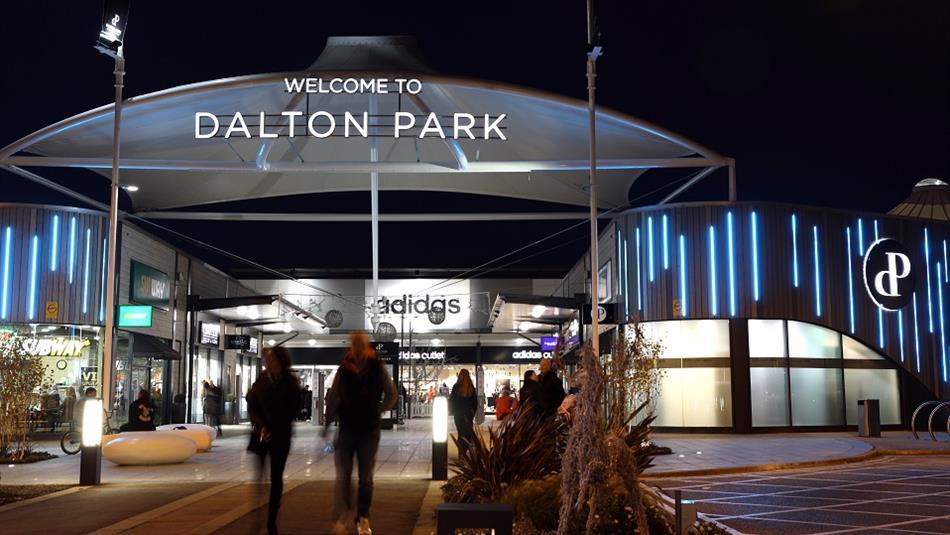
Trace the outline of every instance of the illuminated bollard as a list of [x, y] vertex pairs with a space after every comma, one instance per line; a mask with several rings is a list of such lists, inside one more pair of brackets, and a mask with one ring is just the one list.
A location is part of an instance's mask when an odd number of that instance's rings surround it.
[[448, 401], [446, 397], [442, 396], [434, 397], [433, 403], [432, 418], [432, 480], [447, 480], [448, 468]]
[[83, 403], [83, 413], [80, 470], [80, 485], [100, 485], [101, 467], [101, 444], [103, 424], [103, 418], [102, 399], [85, 399]]

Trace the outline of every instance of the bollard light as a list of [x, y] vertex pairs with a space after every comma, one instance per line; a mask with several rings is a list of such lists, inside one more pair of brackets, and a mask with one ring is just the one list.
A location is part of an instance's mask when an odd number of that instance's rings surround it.
[[443, 443], [447, 442], [448, 434], [448, 409], [447, 398], [443, 396], [434, 397], [432, 416], [432, 423], [433, 441], [437, 443]]
[[448, 399], [444, 396], [438, 396], [433, 399], [432, 422], [432, 480], [448, 480]]
[[103, 417], [102, 400], [98, 399], [88, 399], [83, 402], [83, 413], [82, 446], [87, 447], [99, 446], [101, 443], [103, 424]]

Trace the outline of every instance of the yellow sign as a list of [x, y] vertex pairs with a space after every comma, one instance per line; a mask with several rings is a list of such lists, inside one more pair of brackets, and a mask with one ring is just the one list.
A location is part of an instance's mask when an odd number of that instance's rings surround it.
[[673, 299], [672, 304], [673, 312], [672, 316], [680, 316], [681, 314], [681, 307], [680, 300], [678, 299]]
[[45, 308], [45, 320], [57, 320], [59, 315], [59, 306], [58, 301], [47, 301]]

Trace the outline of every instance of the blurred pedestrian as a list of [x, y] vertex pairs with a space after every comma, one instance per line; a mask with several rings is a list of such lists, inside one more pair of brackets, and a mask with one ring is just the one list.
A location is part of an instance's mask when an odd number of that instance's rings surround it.
[[203, 382], [203, 388], [202, 407], [204, 415], [205, 425], [216, 428], [218, 436], [223, 435], [220, 423], [220, 417], [222, 406], [222, 390], [209, 379]]
[[515, 408], [513, 399], [508, 388], [509, 387], [503, 387], [495, 402], [495, 408], [496, 420], [502, 420], [512, 413]]
[[262, 477], [266, 458], [270, 457], [270, 478], [271, 482], [267, 522], [267, 528], [270, 535], [277, 535], [277, 518], [283, 491], [283, 474], [289, 454], [293, 430], [293, 422], [298, 412], [300, 387], [296, 378], [291, 372], [291, 362], [290, 355], [286, 348], [280, 346], [265, 349], [263, 356], [265, 369], [258, 377], [246, 396], [248, 411], [252, 424], [252, 431], [248, 450], [256, 454], [259, 460], [258, 473]]
[[332, 533], [347, 533], [347, 521], [353, 509], [352, 484], [353, 459], [355, 454], [358, 466], [358, 485], [355, 522], [358, 535], [372, 535], [369, 516], [373, 493], [373, 477], [380, 438], [380, 414], [394, 407], [397, 398], [396, 387], [383, 362], [378, 358], [370, 345], [368, 336], [362, 332], [355, 332], [350, 335], [351, 345], [336, 373], [327, 401], [326, 425], [323, 432], [325, 438], [331, 422], [339, 421], [339, 428], [335, 444], [336, 484], [335, 515], [337, 519]]
[[539, 365], [540, 371], [539, 386], [537, 404], [542, 417], [554, 417], [557, 413], [558, 409], [565, 397], [565, 394], [562, 382], [552, 364], [551, 358], [542, 358]]
[[527, 407], [537, 408], [538, 401], [537, 396], [540, 386], [537, 373], [533, 370], [529, 370], [525, 372], [521, 388], [519, 393], [521, 410], [526, 410]]
[[463, 368], [458, 374], [456, 383], [452, 388], [449, 400], [450, 409], [453, 415], [458, 437], [459, 453], [460, 457], [474, 441], [474, 420], [478, 403], [475, 388], [468, 370]]
[[154, 431], [156, 428], [154, 422], [154, 416], [156, 408], [148, 392], [144, 389], [140, 389], [136, 400], [131, 404], [128, 423], [123, 425], [120, 429], [120, 432], [129, 431]]

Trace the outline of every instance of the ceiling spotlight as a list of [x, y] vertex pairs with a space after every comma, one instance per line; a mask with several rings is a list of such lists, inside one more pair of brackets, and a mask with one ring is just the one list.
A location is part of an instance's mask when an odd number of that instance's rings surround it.
[[519, 346], [526, 344], [524, 343], [527, 343], [527, 340], [523, 338], [518, 338], [516, 341], [516, 345], [520, 345]]
[[252, 320], [256, 320], [260, 318], [260, 314], [257, 308], [258, 307], [249, 307], [246, 313], [248, 318]]
[[437, 338], [433, 338], [431, 341], [431, 345], [434, 346], [441, 346], [443, 342], [441, 339]]
[[282, 329], [284, 333], [290, 333], [292, 329], [291, 324], [286, 322], [282, 324]]
[[272, 339], [268, 339], [267, 342], [268, 345], [272, 347], [276, 345], [276, 340]]
[[543, 305], [535, 305], [532, 309], [531, 313], [532, 317], [536, 318], [540, 318], [544, 313], [546, 309], [547, 308]]
[[534, 325], [532, 322], [525, 321], [520, 323], [519, 327], [519, 331], [527, 331], [531, 329]]
[[241, 305], [236, 308], [236, 313], [239, 315], [243, 316], [247, 315], [248, 310], [248, 306]]
[[317, 341], [315, 339], [311, 338], [308, 340], [308, 344], [312, 347], [316, 345], [317, 343]]
[[124, 185], [126, 186], [122, 186], [125, 191], [130, 192], [137, 192], [139, 189], [139, 187], [135, 185]]

